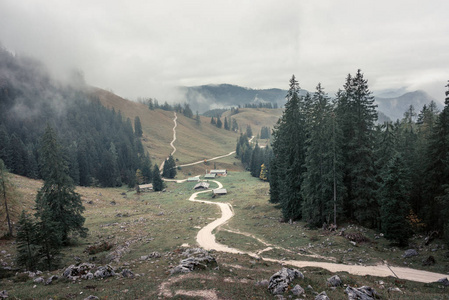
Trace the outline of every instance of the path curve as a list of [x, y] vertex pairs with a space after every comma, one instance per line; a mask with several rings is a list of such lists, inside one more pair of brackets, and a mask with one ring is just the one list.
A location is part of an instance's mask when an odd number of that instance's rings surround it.
[[[175, 111], [174, 114], [174, 120], [173, 118], [174, 123], [173, 132], [173, 139], [170, 143], [170, 146], [173, 148], [173, 152], [172, 150], [171, 155], [173, 155], [176, 151], [177, 150], [175, 146], [174, 147], [174, 143], [176, 140], [176, 135], [177, 119], [177, 115]], [[159, 168], [159, 172], [160, 170], [161, 174], [165, 163], [165, 159], [161, 164]], [[168, 160], [168, 157], [167, 158]]]
[[[231, 204], [227, 203], [202, 200], [197, 200], [196, 196], [201, 193], [211, 192], [207, 190], [193, 193], [189, 199], [190, 201], [199, 202], [216, 205], [220, 208], [222, 216], [214, 221], [201, 228], [197, 235], [197, 243], [203, 248], [207, 250], [213, 250], [230, 253], [240, 254], [244, 254], [267, 261], [298, 267], [317, 267], [325, 269], [331, 272], [347, 272], [351, 274], [362, 276], [368, 275], [382, 277], [396, 276], [401, 279], [426, 283], [434, 282], [440, 279], [448, 276], [444, 274], [408, 268], [391, 266], [387, 264], [382, 264], [370, 266], [354, 265], [348, 265], [335, 263], [311, 261], [287, 260], [280, 260], [262, 257], [256, 253], [243, 251], [218, 243], [213, 233], [213, 230], [226, 223], [235, 215]], [[211, 180], [219, 185], [218, 189], [224, 187], [219, 181]]]
[[174, 120], [173, 135], [173, 139], [170, 144], [170, 145], [173, 149], [173, 151], [171, 153], [172, 157], [173, 156], [177, 149], [176, 148], [174, 145], [174, 143], [176, 140], [176, 135], [177, 119], [177, 114], [178, 113], [174, 112], [174, 118], [173, 122]]

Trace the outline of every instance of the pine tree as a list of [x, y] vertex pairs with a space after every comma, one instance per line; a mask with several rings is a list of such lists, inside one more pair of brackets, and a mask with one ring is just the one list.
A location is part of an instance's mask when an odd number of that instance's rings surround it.
[[176, 163], [172, 155], [169, 155], [169, 156], [165, 161], [164, 163], [162, 175], [163, 177], [173, 179], [176, 175], [177, 171], [176, 170]]
[[376, 175], [374, 161], [374, 128], [377, 117], [376, 107], [374, 104], [374, 98], [368, 88], [367, 81], [363, 77], [363, 75], [359, 69], [354, 77], [348, 76], [344, 87], [344, 91], [337, 92], [337, 101], [336, 118], [343, 135], [342, 142], [342, 152], [344, 155], [344, 181], [347, 192], [345, 199], [345, 208], [348, 218], [355, 219], [359, 222], [372, 227], [376, 227], [379, 217], [379, 204], [376, 197], [376, 192], [378, 187], [375, 179]]
[[36, 230], [36, 226], [30, 215], [25, 213], [25, 211], [22, 211], [18, 223], [16, 242], [16, 246], [17, 252], [16, 261], [17, 265], [24, 267], [28, 270], [35, 270], [37, 266], [37, 259], [38, 247], [36, 244], [37, 234]]
[[196, 120], [196, 125], [199, 126], [201, 125], [201, 121], [198, 111], [196, 111], [195, 122]]
[[381, 205], [381, 218], [382, 230], [386, 238], [392, 240], [396, 241], [402, 246], [406, 245], [411, 232], [410, 231], [410, 226], [407, 222], [406, 216], [408, 215], [410, 208], [408, 204], [407, 194], [408, 188], [406, 172], [400, 155], [395, 155], [389, 163], [385, 181], [381, 188], [382, 192]]
[[57, 234], [60, 235], [61, 239], [65, 245], [68, 241], [69, 233], [74, 232], [78, 233], [82, 237], [87, 236], [87, 228], [83, 227], [85, 219], [82, 215], [84, 208], [81, 202], [80, 194], [76, 193], [71, 179], [68, 174], [67, 165], [61, 147], [56, 138], [56, 133], [48, 125], [41, 142], [41, 147], [39, 152], [40, 158], [41, 173], [44, 180], [44, 185], [39, 191], [36, 197], [36, 218], [43, 222], [48, 222], [52, 228], [57, 230]]
[[224, 125], [223, 125], [225, 130], [230, 130], [230, 128], [228, 124], [227, 118], [225, 117], [224, 121]]
[[257, 142], [251, 154], [250, 165], [249, 163], [250, 171], [251, 175], [254, 177], [259, 177], [261, 172], [261, 166], [263, 163], [263, 158], [262, 154], [263, 154]]
[[329, 97], [324, 92], [324, 91], [319, 83], [311, 100], [309, 111], [308, 132], [306, 143], [306, 150], [305, 169], [302, 193], [304, 199], [303, 206], [303, 219], [313, 226], [321, 226], [324, 222], [329, 223], [336, 207], [336, 198], [341, 199], [343, 187], [342, 180], [343, 179], [340, 148], [337, 142], [339, 139], [336, 135], [338, 132], [335, 127], [335, 119]]
[[148, 183], [152, 182], [152, 177], [151, 162], [150, 158], [148, 154], [147, 154], [143, 156], [143, 160], [141, 164], [141, 167], [142, 175], [144, 179], [144, 183]]
[[221, 121], [219, 116], [217, 116], [216, 123], [216, 127], [218, 128], [222, 128], [223, 124], [222, 121]]
[[287, 101], [284, 112], [274, 129], [273, 134], [273, 152], [274, 158], [271, 162], [270, 195], [270, 202], [274, 203], [278, 203], [281, 208], [284, 219], [300, 219], [302, 215], [302, 203], [301, 186], [303, 177], [305, 158], [305, 124], [304, 115], [301, 109], [302, 104], [299, 95], [299, 84], [293, 75], [290, 81], [290, 87], [287, 96]]
[[10, 212], [8, 206], [9, 200], [10, 200], [9, 196], [12, 188], [9, 182], [8, 176], [9, 176], [3, 161], [4, 160], [0, 159], [0, 199], [2, 203], [4, 205], [6, 217], [8, 228], [8, 234], [9, 236], [13, 236], [13, 229], [10, 217]]
[[155, 164], [153, 170], [153, 190], [156, 191], [162, 191], [164, 188], [164, 184], [162, 180], [159, 168], [157, 164]]
[[134, 120], [134, 132], [137, 137], [142, 137], [142, 135], [143, 133], [140, 119], [137, 115]]
[[183, 115], [187, 117], [188, 118], [193, 118], [193, 113], [191, 109], [189, 104], [188, 103], [184, 103]]
[[246, 134], [248, 138], [251, 138], [253, 135], [253, 133], [250, 125], [247, 125], [246, 130]]
[[239, 128], [237, 121], [237, 119], [236, 121], [234, 117], [232, 120], [232, 124], [231, 129], [232, 131], [237, 132]]
[[441, 200], [449, 200], [446, 194], [446, 190], [449, 179], [449, 84], [446, 92], [445, 107], [439, 115], [430, 138], [428, 149], [428, 161], [426, 171], [424, 207], [424, 218], [426, 223], [430, 225], [431, 229], [441, 229], [447, 224], [449, 216], [447, 207], [449, 203], [445, 201], [440, 204]]

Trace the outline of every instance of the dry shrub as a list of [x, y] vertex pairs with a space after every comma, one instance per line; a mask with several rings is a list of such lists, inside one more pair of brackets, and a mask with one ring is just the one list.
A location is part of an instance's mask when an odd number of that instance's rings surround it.
[[353, 241], [357, 243], [369, 242], [370, 240], [365, 236], [361, 233], [359, 232], [355, 232], [357, 233], [349, 233], [345, 234], [345, 236], [348, 240]]
[[96, 254], [102, 252], [110, 250], [113, 246], [113, 245], [105, 241], [101, 242], [101, 243], [89, 246], [84, 250], [84, 252], [89, 254], [90, 255]]

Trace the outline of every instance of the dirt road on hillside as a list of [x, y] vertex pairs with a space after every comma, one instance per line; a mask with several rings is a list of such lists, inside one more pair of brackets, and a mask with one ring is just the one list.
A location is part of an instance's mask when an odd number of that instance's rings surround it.
[[[230, 253], [245, 254], [271, 262], [298, 267], [318, 267], [329, 270], [331, 272], [347, 272], [351, 274], [363, 276], [368, 275], [382, 277], [392, 276], [407, 280], [427, 283], [436, 281], [447, 276], [446, 274], [436, 273], [408, 268], [388, 266], [387, 264], [381, 264], [373, 266], [349, 265], [325, 262], [290, 260], [280, 260], [262, 257], [256, 253], [243, 251], [221, 244], [217, 242], [215, 236], [212, 232], [217, 228], [230, 220], [235, 215], [231, 204], [227, 203], [207, 201], [205, 200], [197, 200], [196, 196], [201, 193], [211, 192], [207, 190], [193, 193], [189, 199], [189, 201], [199, 202], [216, 205], [221, 209], [221, 217], [201, 228], [197, 235], [197, 243], [203, 248], [207, 250], [213, 250]], [[173, 135], [173, 139], [170, 144], [173, 149], [172, 155], [177, 151], [173, 144], [176, 140], [176, 122], [177, 116], [175, 112]], [[225, 155], [210, 159], [212, 160], [232, 155], [235, 151]], [[224, 187], [220, 182], [213, 180], [218, 186], [218, 188]], [[182, 166], [192, 165], [204, 162], [200, 161]], [[178, 182], [183, 182], [186, 180], [175, 180]], [[251, 142], [254, 137], [249, 140]]]
[[[210, 190], [193, 193], [189, 199], [191, 201], [199, 202], [216, 205], [220, 208], [222, 216], [204, 227], [197, 233], [197, 243], [203, 248], [207, 250], [213, 250], [230, 253], [245, 254], [271, 262], [298, 267], [318, 267], [329, 270], [331, 272], [347, 272], [351, 274], [363, 276], [368, 275], [382, 277], [392, 276], [407, 280], [427, 283], [436, 281], [447, 276], [446, 274], [437, 273], [401, 267], [396, 267], [385, 264], [381, 264], [372, 266], [349, 265], [325, 262], [290, 260], [280, 260], [262, 257], [255, 253], [243, 251], [221, 244], [217, 242], [214, 234], [212, 233], [215, 229], [229, 221], [235, 215], [232, 206], [228, 203], [216, 202], [201, 200], [196, 200], [196, 196], [201, 193], [210, 192]], [[222, 184], [217, 181], [213, 180], [219, 187], [217, 188], [223, 188]]]

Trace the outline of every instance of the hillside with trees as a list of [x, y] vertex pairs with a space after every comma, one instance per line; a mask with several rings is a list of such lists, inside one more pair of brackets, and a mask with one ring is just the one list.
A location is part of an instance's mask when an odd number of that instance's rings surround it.
[[41, 156], [38, 150], [41, 146], [40, 139], [48, 125], [54, 130], [61, 143], [64, 159], [67, 163], [70, 177], [76, 185], [89, 186], [93, 185], [108, 186], [118, 186], [124, 184], [134, 186], [136, 169], [142, 169], [151, 162], [139, 138], [140, 132], [134, 133], [131, 119], [125, 118], [120, 111], [105, 108], [96, 97], [89, 94], [81, 76], [71, 84], [62, 84], [52, 79], [41, 64], [29, 58], [16, 56], [1, 48], [0, 53], [0, 157], [11, 172], [33, 178], [43, 178]]
[[299, 96], [299, 85], [294, 76], [291, 80], [284, 112], [273, 132], [273, 154], [270, 164], [270, 202], [277, 204], [285, 220], [304, 220], [312, 226], [342, 222], [353, 222], [385, 232], [385, 237], [404, 245], [412, 232], [435, 230], [449, 234], [449, 186], [449, 127], [449, 90], [446, 94], [445, 108], [440, 113], [434, 102], [426, 103], [418, 113], [411, 105], [401, 121], [376, 124], [377, 114], [373, 96], [362, 73], [359, 69], [354, 76], [348, 74], [343, 89], [338, 92], [335, 100], [331, 101], [319, 83], [314, 94]]

